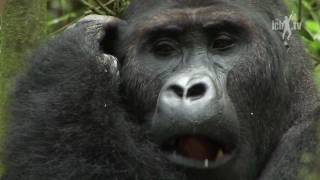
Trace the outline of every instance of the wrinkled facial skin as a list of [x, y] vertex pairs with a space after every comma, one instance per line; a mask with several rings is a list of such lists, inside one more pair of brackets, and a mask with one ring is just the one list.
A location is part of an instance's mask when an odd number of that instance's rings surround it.
[[[120, 29], [122, 31], [118, 55], [121, 61], [122, 93], [129, 105], [128, 110], [137, 115], [133, 120], [144, 125], [152, 135], [152, 141], [158, 144], [164, 154], [187, 174], [189, 179], [237, 179], [241, 178], [246, 180], [255, 179], [259, 174], [266, 159], [286, 127], [282, 124], [287, 123], [288, 105], [288, 91], [283, 68], [286, 62], [280, 60], [284, 58], [286, 50], [277, 34], [271, 30], [267, 21], [258, 13], [245, 11], [239, 7], [223, 3], [210, 6], [186, 8], [179, 8], [175, 7], [155, 10], [151, 13], [139, 16]], [[178, 153], [178, 157], [173, 154]]]

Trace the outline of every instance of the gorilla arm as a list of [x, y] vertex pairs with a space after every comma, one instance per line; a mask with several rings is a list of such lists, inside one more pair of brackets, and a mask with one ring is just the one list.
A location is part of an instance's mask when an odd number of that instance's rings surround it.
[[[283, 137], [274, 151], [266, 167], [260, 176], [259, 180], [268, 180], [272, 179], [277, 180], [275, 179], [287, 180], [296, 179], [298, 174], [307, 166], [303, 166], [304, 164], [303, 155], [306, 154], [313, 155], [316, 148], [317, 141], [315, 136], [316, 132], [315, 131], [316, 123], [304, 122], [291, 127], [288, 131]], [[308, 164], [308, 162], [305, 163]]]
[[116, 58], [104, 53], [100, 47], [103, 37], [109, 38], [108, 32], [115, 31], [122, 21], [113, 17], [89, 16], [74, 25], [39, 49], [31, 59], [30, 67], [24, 75], [20, 77], [13, 95], [14, 100], [11, 107], [12, 113], [6, 146], [5, 162], [7, 169], [4, 179], [9, 180], [28, 180], [32, 179], [43, 180], [53, 179], [58, 180], [119, 179], [151, 179], [164, 177], [168, 179], [175, 177], [168, 173], [159, 154], [153, 152], [153, 145], [138, 135], [139, 128], [128, 120], [128, 115], [122, 107], [118, 93], [119, 79]]

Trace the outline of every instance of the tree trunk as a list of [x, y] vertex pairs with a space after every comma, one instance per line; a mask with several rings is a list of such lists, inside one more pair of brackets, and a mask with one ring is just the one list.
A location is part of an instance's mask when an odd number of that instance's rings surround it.
[[[4, 9], [1, 16], [0, 13], [0, 142], [1, 144], [5, 133], [6, 121], [8, 115], [6, 112], [9, 99], [9, 87], [13, 86], [14, 78], [18, 72], [23, 69], [25, 57], [29, 55], [31, 50], [38, 44], [40, 40], [44, 38], [45, 33], [46, 11], [46, 0], [6, 0]], [[3, 169], [0, 157], [0, 180]], [[0, 144], [0, 148], [4, 146]], [[1, 148], [0, 150], [0, 156], [1, 154]]]

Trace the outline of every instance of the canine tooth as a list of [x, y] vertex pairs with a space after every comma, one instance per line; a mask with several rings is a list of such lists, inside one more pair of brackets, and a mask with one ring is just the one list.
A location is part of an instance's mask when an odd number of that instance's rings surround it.
[[205, 159], [204, 163], [204, 167], [208, 168], [209, 166], [209, 160], [207, 159]]
[[224, 157], [224, 153], [222, 149], [219, 149], [218, 153], [217, 154], [217, 158], [215, 159], [220, 159]]
[[175, 150], [173, 153], [173, 156], [177, 156], [177, 152]]

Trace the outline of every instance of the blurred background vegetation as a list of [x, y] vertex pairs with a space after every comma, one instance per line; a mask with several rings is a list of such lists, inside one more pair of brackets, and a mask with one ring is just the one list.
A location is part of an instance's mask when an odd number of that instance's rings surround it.
[[129, 4], [130, 0], [48, 0], [48, 15], [47, 24], [46, 24], [49, 35], [57, 33], [64, 29], [67, 26], [78, 20], [80, 18], [89, 14], [96, 14], [116, 16], [120, 16], [121, 14]]
[[[23, 70], [24, 64], [24, 57], [30, 55], [31, 50], [47, 38], [51, 37], [65, 29], [69, 25], [86, 15], [91, 14], [101, 14], [106, 15], [119, 16], [129, 4], [131, 0], [0, 0], [0, 144], [5, 134], [7, 114], [7, 106], [9, 101], [8, 94], [14, 78], [18, 72]], [[294, 19], [299, 22], [303, 23], [300, 33], [303, 40], [306, 45], [306, 49], [309, 53], [313, 60], [315, 79], [318, 86], [320, 89], [320, 0], [285, 0], [290, 10], [294, 12]], [[307, 155], [301, 158], [305, 162], [317, 159], [314, 166], [302, 169], [301, 174], [301, 179], [316, 180], [320, 180], [320, 157], [311, 157]], [[1, 163], [1, 144], [0, 147], [0, 180], [1, 178], [1, 173], [4, 169]]]
[[320, 0], [285, 0], [289, 7], [296, 15], [295, 19], [296, 21], [300, 21], [304, 24], [302, 24], [302, 29], [300, 32], [302, 38], [305, 44], [306, 44], [307, 50], [311, 56], [313, 60], [315, 67], [315, 79], [319, 89], [320, 87], [320, 32]]

